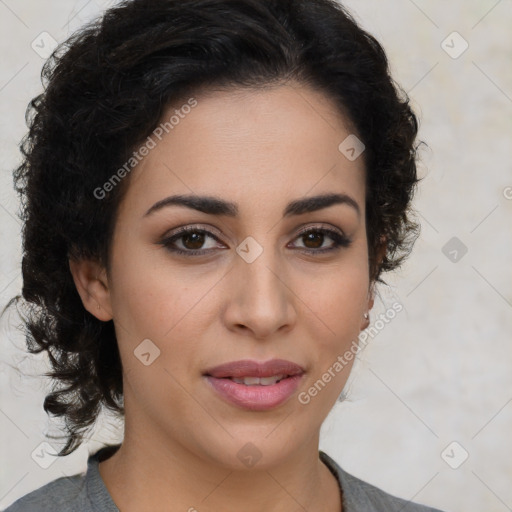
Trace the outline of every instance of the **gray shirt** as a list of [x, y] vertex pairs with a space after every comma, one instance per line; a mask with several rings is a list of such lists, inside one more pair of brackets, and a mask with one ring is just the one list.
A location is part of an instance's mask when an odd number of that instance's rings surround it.
[[[24, 496], [7, 508], [4, 512], [119, 512], [102, 479], [97, 464], [112, 455], [120, 445], [111, 445], [103, 448], [88, 457], [86, 473], [57, 479]], [[344, 512], [442, 512], [437, 509], [423, 506], [394, 497], [376, 487], [353, 476], [346, 472], [332, 459], [325, 452], [319, 451], [319, 457], [327, 466], [336, 477], [342, 491]]]

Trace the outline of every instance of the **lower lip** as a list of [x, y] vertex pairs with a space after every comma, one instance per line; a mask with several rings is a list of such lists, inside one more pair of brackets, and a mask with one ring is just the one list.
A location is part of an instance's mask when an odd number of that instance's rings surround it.
[[228, 378], [217, 378], [210, 376], [206, 376], [207, 380], [217, 393], [226, 400], [242, 408], [254, 411], [260, 411], [272, 409], [282, 404], [292, 396], [297, 389], [303, 374], [285, 378], [275, 384], [266, 386], [260, 385], [249, 386], [237, 383]]

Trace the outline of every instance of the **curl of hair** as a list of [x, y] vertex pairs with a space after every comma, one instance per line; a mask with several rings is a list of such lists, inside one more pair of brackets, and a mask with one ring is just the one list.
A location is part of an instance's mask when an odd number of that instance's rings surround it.
[[[47, 352], [53, 370], [47, 373], [55, 385], [44, 401], [45, 412], [64, 418], [68, 441], [58, 455], [67, 455], [78, 448], [103, 406], [120, 415], [124, 414], [121, 364], [113, 322], [102, 322], [84, 309], [69, 270], [69, 258], [93, 258], [109, 268], [109, 251], [117, 210], [129, 180], [125, 180], [99, 200], [92, 191], [100, 187], [129, 159], [135, 147], [155, 129], [168, 105], [202, 90], [244, 87], [264, 87], [294, 80], [324, 92], [349, 119], [366, 148], [364, 153], [367, 185], [366, 209], [370, 278], [382, 282], [380, 273], [397, 268], [409, 254], [420, 228], [411, 218], [411, 201], [417, 181], [415, 140], [419, 126], [406, 95], [390, 76], [386, 54], [375, 38], [360, 28], [349, 12], [334, 0], [130, 0], [119, 4], [63, 42], [42, 68], [44, 92], [32, 100], [27, 109], [28, 133], [20, 144], [24, 162], [14, 171], [14, 185], [20, 196], [23, 227], [22, 293], [28, 350], [33, 353]], [[387, 245], [383, 259], [377, 262], [377, 252], [384, 238]], [[18, 303], [20, 295], [10, 301]]]

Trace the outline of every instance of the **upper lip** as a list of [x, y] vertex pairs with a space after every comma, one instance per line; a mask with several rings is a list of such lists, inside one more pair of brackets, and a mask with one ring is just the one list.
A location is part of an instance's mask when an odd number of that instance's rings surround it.
[[233, 378], [254, 377], [269, 377], [279, 375], [291, 376], [304, 373], [304, 369], [299, 365], [290, 361], [279, 359], [273, 359], [265, 362], [260, 362], [253, 360], [242, 360], [225, 363], [209, 369], [204, 372], [205, 375], [217, 378], [224, 378], [229, 377]]

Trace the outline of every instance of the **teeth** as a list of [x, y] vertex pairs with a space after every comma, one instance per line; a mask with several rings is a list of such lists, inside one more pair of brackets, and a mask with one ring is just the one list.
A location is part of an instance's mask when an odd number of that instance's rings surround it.
[[257, 377], [232, 378], [230, 379], [235, 382], [241, 384], [248, 385], [246, 386], [262, 385], [266, 386], [274, 384], [285, 377], [284, 375], [277, 375], [275, 376], [259, 378]]

